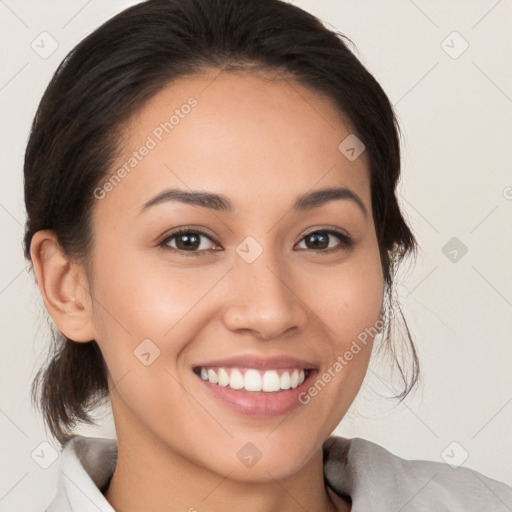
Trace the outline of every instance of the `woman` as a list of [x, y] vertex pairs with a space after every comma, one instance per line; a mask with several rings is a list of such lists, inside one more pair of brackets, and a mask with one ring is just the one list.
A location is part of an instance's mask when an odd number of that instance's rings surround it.
[[[39, 401], [50, 431], [63, 447], [59, 488], [47, 511], [273, 510], [498, 510], [512, 502], [511, 488], [470, 470], [427, 461], [406, 461], [367, 441], [330, 436], [359, 392], [378, 333], [391, 351], [392, 284], [397, 264], [416, 249], [416, 242], [399, 209], [395, 194], [400, 168], [398, 129], [388, 97], [340, 38], [303, 10], [278, 0], [149, 0], [121, 12], [82, 41], [60, 65], [39, 106], [26, 152], [24, 189], [28, 216], [24, 255], [31, 261], [46, 306], [57, 328], [52, 359], [34, 380], [33, 397]], [[89, 438], [72, 434], [77, 421], [92, 422], [90, 412], [107, 398], [112, 406], [117, 439]], [[416, 383], [418, 368], [413, 343], [408, 339], [413, 371], [404, 371], [403, 399]]]

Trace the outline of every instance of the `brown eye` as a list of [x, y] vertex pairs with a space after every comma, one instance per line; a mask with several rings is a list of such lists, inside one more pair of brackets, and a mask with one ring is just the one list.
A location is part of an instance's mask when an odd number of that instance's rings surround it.
[[[205, 238], [213, 242], [211, 238], [205, 233], [199, 230], [186, 229], [182, 229], [173, 233], [172, 233], [162, 241], [159, 245], [168, 248], [172, 250], [191, 253], [194, 255], [198, 255], [203, 252], [208, 250], [208, 243], [203, 243], [201, 238]], [[175, 246], [170, 244], [175, 240]]]
[[[340, 248], [347, 248], [352, 246], [352, 239], [345, 234], [336, 230], [330, 230], [316, 230], [306, 235], [302, 240], [305, 241], [307, 249], [312, 249], [318, 252], [331, 252], [331, 250], [336, 250]], [[332, 237], [338, 238], [342, 242], [337, 245], [330, 245]]]
[[[185, 256], [199, 256], [204, 255], [213, 250], [218, 250], [214, 240], [207, 234], [203, 231], [196, 229], [181, 229], [172, 233], [161, 242], [159, 246], [174, 252], [177, 252]], [[301, 241], [307, 244], [305, 248], [320, 253], [329, 253], [334, 252], [352, 247], [353, 243], [352, 239], [344, 233], [333, 229], [327, 229], [323, 230], [317, 230], [305, 235]], [[208, 246], [208, 242], [203, 242], [203, 238], [209, 241], [213, 244], [213, 248]], [[337, 244], [332, 242], [336, 237], [339, 241]]]

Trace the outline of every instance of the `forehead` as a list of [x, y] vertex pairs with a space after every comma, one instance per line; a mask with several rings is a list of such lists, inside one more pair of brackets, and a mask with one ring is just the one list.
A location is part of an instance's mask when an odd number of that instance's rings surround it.
[[348, 187], [359, 195], [370, 210], [369, 179], [366, 152], [352, 162], [341, 153], [339, 145], [353, 130], [332, 100], [283, 76], [268, 73], [228, 72], [211, 70], [193, 77], [180, 79], [167, 86], [147, 102], [124, 126], [124, 143], [110, 174], [123, 174], [101, 202], [101, 208], [110, 208], [111, 212], [133, 217], [140, 206], [152, 196], [167, 188], [200, 189], [230, 196], [236, 211], [251, 206], [257, 209], [277, 202], [283, 206], [308, 190], [338, 186]]

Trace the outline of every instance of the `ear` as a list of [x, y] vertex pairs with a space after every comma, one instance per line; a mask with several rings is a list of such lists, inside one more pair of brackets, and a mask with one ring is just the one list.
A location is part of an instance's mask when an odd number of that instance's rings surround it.
[[86, 342], [95, 339], [95, 334], [92, 321], [92, 302], [85, 273], [81, 266], [70, 262], [62, 250], [53, 231], [49, 230], [40, 230], [34, 234], [31, 241], [30, 252], [38, 284], [47, 310], [58, 328], [65, 337], [77, 342]]

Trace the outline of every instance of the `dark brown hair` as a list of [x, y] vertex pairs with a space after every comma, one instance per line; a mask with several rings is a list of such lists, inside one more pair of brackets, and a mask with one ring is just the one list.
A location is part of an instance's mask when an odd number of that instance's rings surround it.
[[[32, 125], [24, 162], [24, 186], [27, 217], [24, 245], [25, 256], [30, 262], [30, 247], [33, 234], [42, 229], [52, 229], [68, 259], [86, 264], [91, 244], [91, 214], [95, 204], [93, 191], [109, 172], [119, 149], [123, 124], [159, 91], [175, 80], [214, 68], [225, 71], [262, 69], [280, 73], [332, 99], [352, 125], [352, 130], [365, 145], [370, 165], [372, 209], [387, 292], [387, 304], [391, 304], [393, 278], [398, 264], [407, 254], [416, 252], [416, 242], [400, 211], [395, 192], [400, 173], [399, 129], [390, 101], [378, 83], [346, 45], [353, 42], [341, 33], [327, 29], [320, 20], [296, 6], [277, 0], [148, 0], [125, 10], [102, 25], [72, 49], [57, 69], [41, 100]], [[49, 351], [47, 364], [39, 370], [32, 384], [32, 399], [40, 408], [52, 435], [63, 445], [72, 434], [78, 422], [94, 424], [90, 412], [108, 399], [107, 369], [96, 340], [85, 343], [74, 342], [53, 328], [52, 346]], [[396, 355], [390, 321], [386, 323], [382, 343], [392, 354], [403, 380], [403, 390], [396, 398], [403, 399], [415, 385], [419, 374], [418, 358], [408, 329], [406, 333], [409, 358]], [[409, 361], [411, 368], [407, 370], [404, 360]]]

